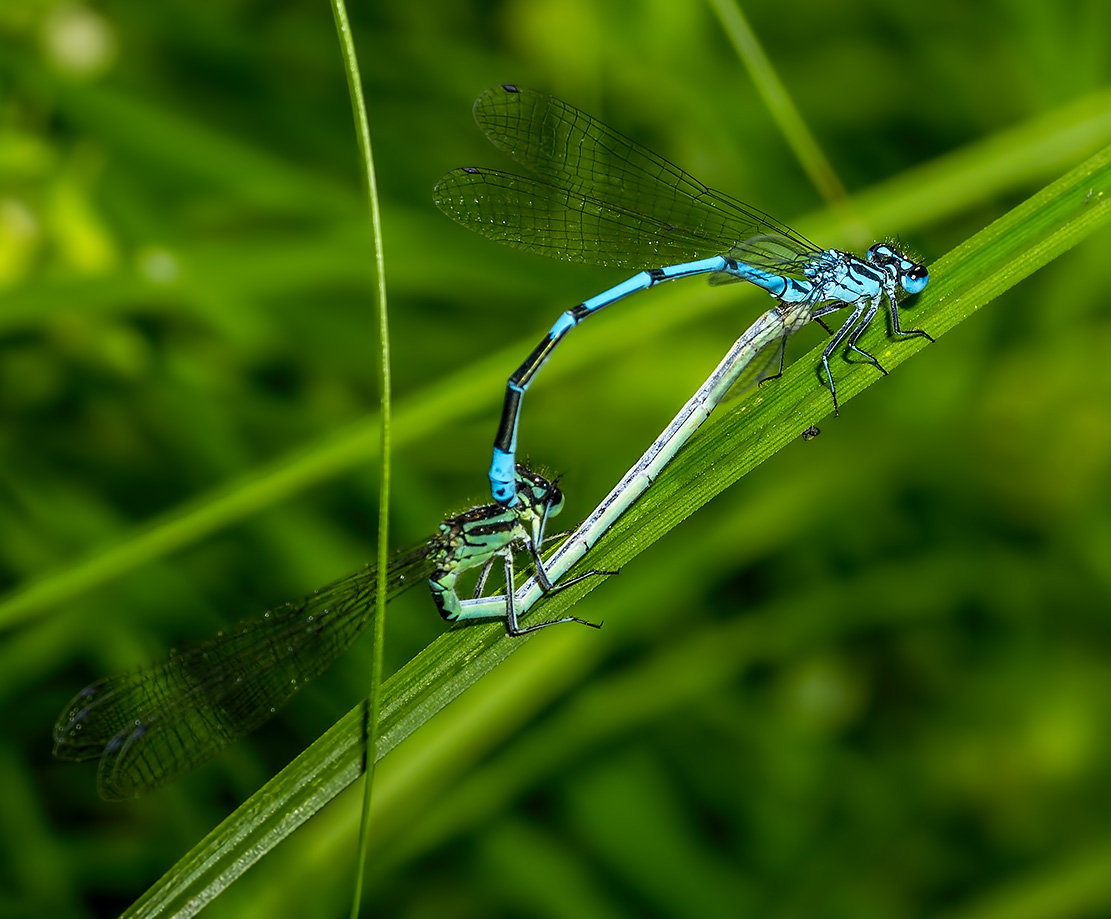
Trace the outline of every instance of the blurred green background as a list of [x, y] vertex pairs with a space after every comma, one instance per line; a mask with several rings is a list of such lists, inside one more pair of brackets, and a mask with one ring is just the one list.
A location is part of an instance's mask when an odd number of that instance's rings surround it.
[[[1111, 747], [1106, 736], [1111, 593], [1111, 318], [1106, 231], [1026, 281], [826, 421], [820, 439], [788, 448], [661, 541], [575, 609], [606, 628], [544, 633], [383, 762], [367, 911], [390, 916], [1086, 917], [1111, 914]], [[370, 644], [364, 641], [266, 728], [179, 784], [123, 806], [96, 799], [93, 767], [52, 761], [50, 726], [72, 694], [96, 677], [129, 669], [350, 571], [374, 556], [377, 477], [371, 259], [347, 92], [330, 11], [325, 2], [7, 0], [0, 14], [0, 575], [12, 601], [1, 608], [0, 915], [114, 916], [365, 693]], [[672, 0], [441, 2], [350, 5], [370, 109], [385, 227], [397, 417], [392, 540], [399, 546], [425, 538], [446, 513], [486, 499], [485, 471], [505, 377], [559, 312], [623, 276], [512, 253], [456, 227], [430, 203], [434, 179], [457, 164], [506, 165], [470, 120], [470, 103], [486, 86], [507, 80], [553, 92], [644, 142], [706, 180], [790, 221], [822, 209], [709, 6]], [[1085, 106], [1109, 119], [1111, 7], [1102, 2], [812, 2], [747, 4], [750, 22], [842, 182], [854, 193], [986, 140], [1003, 162], [1009, 129]], [[553, 364], [531, 392], [521, 437], [528, 456], [564, 474], [568, 523], [587, 513], [768, 301], [742, 285], [713, 289], [694, 281], [637, 298], [575, 334], [559, 360], [580, 348], [599, 357], [571, 374]], [[208, 917], [342, 915], [350, 896], [359, 798], [347, 792], [207, 909]], [[1000, 192], [964, 185], [869, 232], [900, 237], [929, 262], [1111, 140], [1046, 126], [1056, 151]], [[391, 606], [386, 653], [391, 670], [443, 630], [423, 590]], [[135, 541], [191, 509], [232, 508], [231, 523], [206, 529], [191, 520], [170, 552]], [[698, 317], [623, 347], [623, 334], [690, 300]], [[273, 474], [295, 462], [309, 472], [285, 489]]]

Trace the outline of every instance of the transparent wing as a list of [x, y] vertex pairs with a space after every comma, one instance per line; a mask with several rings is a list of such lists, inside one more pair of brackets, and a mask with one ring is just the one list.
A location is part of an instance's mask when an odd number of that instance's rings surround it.
[[696, 228], [660, 221], [650, 216], [532, 178], [486, 169], [470, 167], [449, 172], [434, 187], [434, 200], [438, 207], [458, 223], [495, 241], [526, 252], [578, 263], [634, 269], [678, 263], [721, 254], [729, 247], [719, 239]]
[[[373, 618], [377, 586], [377, 568], [371, 565], [308, 596], [231, 627], [211, 640], [171, 655], [169, 659], [147, 670], [97, 681], [76, 695], [54, 726], [54, 756], [79, 762], [99, 757], [98, 790], [107, 801], [134, 797], [181, 777], [269, 719], [298, 689], [325, 670], [345, 651]], [[388, 568], [388, 600], [430, 575], [432, 567], [427, 544], [395, 555]]]
[[[815, 252], [800, 252], [791, 240], [778, 234], [766, 233], [749, 239], [729, 250], [726, 254], [740, 262], [778, 274], [799, 279], [806, 279], [806, 268], [814, 263]], [[711, 284], [722, 284], [744, 280], [734, 274], [718, 273], [711, 276]]]
[[[626, 267], [647, 267], [667, 263], [653, 257], [662, 251], [671, 262], [726, 253], [756, 235], [775, 235], [801, 254], [820, 251], [812, 243], [772, 217], [708, 187], [673, 164], [584, 113], [550, 95], [503, 85], [486, 91], [474, 104], [474, 118], [493, 144], [545, 181], [538, 183], [490, 170], [458, 170], [445, 176], [437, 186], [437, 203], [458, 222], [508, 245], [570, 260]], [[530, 237], [555, 230], [557, 236], [538, 245]], [[638, 244], [638, 234], [647, 225], [652, 244]], [[497, 235], [490, 233], [491, 218], [499, 219], [504, 230]], [[602, 257], [595, 254], [598, 239], [609, 239]], [[498, 199], [487, 206], [483, 201], [489, 193]], [[471, 207], [482, 212], [477, 219], [468, 212]], [[624, 248], [629, 252], [623, 259], [614, 254]], [[659, 245], [666, 238], [671, 247]]]
[[754, 352], [750, 360], [723, 398], [722, 402], [732, 402], [766, 380], [778, 378], [783, 370], [787, 345], [791, 337], [811, 321], [810, 309], [804, 304], [778, 304], [755, 321], [746, 334], [750, 335]]

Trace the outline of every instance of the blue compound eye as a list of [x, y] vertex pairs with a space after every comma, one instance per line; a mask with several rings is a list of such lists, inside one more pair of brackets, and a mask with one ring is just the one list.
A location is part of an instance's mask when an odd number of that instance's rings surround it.
[[914, 265], [911, 269], [903, 274], [901, 278], [901, 285], [908, 293], [915, 294], [919, 293], [927, 286], [929, 279], [929, 274], [927, 269], [921, 265]]

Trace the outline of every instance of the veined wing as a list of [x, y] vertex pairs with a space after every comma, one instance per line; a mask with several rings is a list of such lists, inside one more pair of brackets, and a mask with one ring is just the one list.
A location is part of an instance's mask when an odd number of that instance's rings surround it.
[[522, 251], [578, 263], [634, 269], [673, 264], [724, 254], [731, 246], [700, 229], [659, 220], [651, 216], [533, 178], [486, 169], [470, 167], [453, 170], [441, 178], [434, 188], [434, 201], [443, 212], [467, 228], [500, 243]]
[[811, 309], [807, 304], [778, 304], [757, 319], [745, 334], [752, 344], [753, 352], [742, 371], [724, 396], [723, 402], [735, 401], [753, 388], [766, 380], [778, 377], [783, 372], [786, 349], [791, 338], [811, 321]]
[[[805, 280], [807, 267], [814, 263], [816, 253], [799, 251], [792, 241], [778, 234], [763, 234], [746, 240], [725, 253], [737, 261], [777, 274]], [[733, 283], [744, 279], [735, 275], [724, 273], [718, 273], [711, 276], [711, 284]]]
[[588, 200], [601, 201], [621, 211], [638, 214], [664, 226], [680, 227], [704, 240], [717, 242], [711, 254], [722, 254], [756, 235], [774, 235], [800, 252], [817, 253], [818, 247], [774, 218], [698, 181], [680, 168], [590, 116], [549, 95], [516, 87], [498, 86], [484, 92], [474, 104], [474, 118], [493, 144], [550, 184]]
[[[257, 618], [243, 621], [201, 644], [173, 654], [169, 659], [144, 671], [100, 680], [78, 694], [60, 716], [54, 727], [54, 756], [79, 762], [99, 757], [98, 790], [107, 801], [134, 797], [178, 779], [269, 719], [297, 690], [330, 666], [351, 644], [373, 618], [377, 588], [377, 567], [370, 565], [296, 602], [278, 607]], [[433, 567], [427, 544], [396, 554], [388, 566], [388, 600], [428, 577]]]

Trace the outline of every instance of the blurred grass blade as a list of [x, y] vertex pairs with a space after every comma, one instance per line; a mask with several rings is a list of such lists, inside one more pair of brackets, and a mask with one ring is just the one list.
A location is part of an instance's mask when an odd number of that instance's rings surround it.
[[[619, 568], [670, 529], [830, 411], [829, 397], [814, 373], [817, 350], [796, 360], [780, 380], [763, 388], [708, 422], [646, 496], [600, 542], [588, 558], [591, 567]], [[930, 266], [933, 281], [913, 305], [914, 323], [938, 337], [1111, 220], [1111, 146], [1056, 181]], [[126, 916], [192, 915], [227, 887], [251, 865], [353, 781], [361, 772], [364, 713], [361, 704], [349, 713], [190, 852], [134, 905]], [[474, 682], [523, 645], [521, 640], [509, 640], [499, 625], [466, 628], [441, 636], [384, 684], [379, 756], [384, 756]], [[864, 344], [890, 369], [923, 348], [945, 347], [912, 341], [890, 342], [879, 330]], [[544, 601], [533, 615], [557, 617], [603, 580], [596, 577]], [[838, 379], [845, 402], [880, 378], [871, 368], [857, 366]]]
[[810, 131], [743, 14], [738, 0], [709, 0], [711, 5], [769, 111], [802, 167], [825, 201], [836, 207], [844, 207], [847, 197], [844, 187]]

